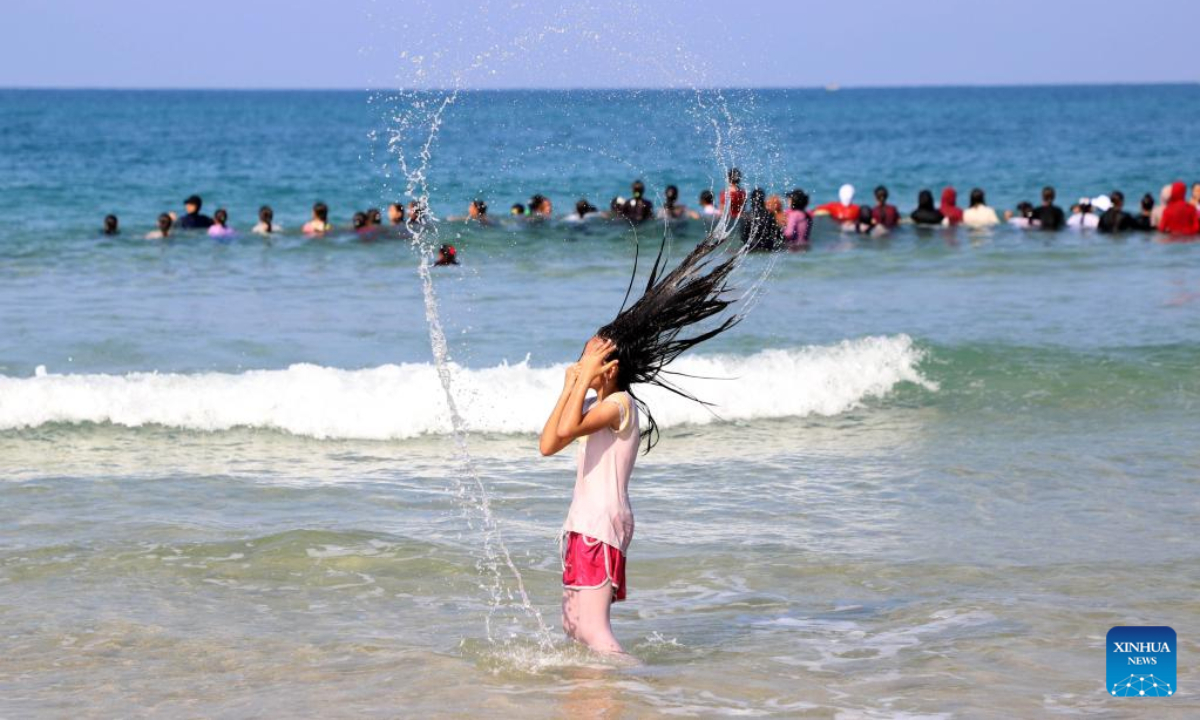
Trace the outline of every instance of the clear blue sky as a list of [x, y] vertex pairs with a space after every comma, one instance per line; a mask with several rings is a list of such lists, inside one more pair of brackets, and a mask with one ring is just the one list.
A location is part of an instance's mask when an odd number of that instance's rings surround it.
[[1197, 82], [1200, 63], [1192, 52], [1200, 32], [1200, 2], [1181, 0], [1164, 4], [1070, 0], [874, 0], [854, 2], [780, 0], [602, 1], [563, 4], [542, 0], [465, 2], [458, 0], [200, 0], [17, 0], [4, 7], [4, 41], [0, 43], [0, 87], [340, 88], [460, 86], [478, 88], [544, 87], [871, 86], [968, 84]]

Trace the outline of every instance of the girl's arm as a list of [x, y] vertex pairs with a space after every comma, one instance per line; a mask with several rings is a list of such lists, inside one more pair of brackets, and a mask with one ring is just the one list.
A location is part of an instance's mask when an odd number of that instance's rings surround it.
[[566, 370], [564, 384], [560, 397], [545, 424], [542, 431], [540, 441], [540, 451], [543, 456], [554, 455], [568, 445], [570, 440], [561, 440], [557, 434], [557, 429], [562, 412], [578, 381], [578, 364], [572, 364]]
[[579, 363], [568, 368], [566, 381], [561, 395], [543, 429], [540, 442], [540, 451], [544, 456], [553, 455], [569, 445], [575, 438], [589, 435], [606, 426], [615, 427], [619, 421], [620, 411], [613, 403], [601, 403], [594, 406], [584, 415], [582, 408], [588, 388], [595, 377], [615, 367], [616, 361], [603, 364], [603, 358], [615, 347], [609, 340], [591, 343]]

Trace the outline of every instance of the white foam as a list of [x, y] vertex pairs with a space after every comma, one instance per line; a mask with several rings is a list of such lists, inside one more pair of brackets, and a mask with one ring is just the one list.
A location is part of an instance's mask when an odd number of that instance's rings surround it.
[[[451, 422], [434, 364], [387, 365], [371, 369], [346, 370], [299, 363], [282, 370], [189, 374], [132, 373], [124, 375], [39, 373], [29, 378], [0, 377], [0, 430], [36, 427], [50, 423], [108, 423], [130, 427], [155, 425], [215, 432], [240, 427], [273, 429], [316, 438], [395, 439], [450, 432]], [[679, 384], [712, 404], [724, 421], [815, 415], [832, 416], [855, 408], [865, 400], [885, 396], [899, 383], [909, 382], [936, 389], [917, 369], [923, 354], [906, 335], [849, 340], [830, 346], [765, 350], [750, 356], [704, 355], [684, 356], [671, 367], [679, 372], [728, 379], [710, 380], [679, 378]], [[463, 413], [473, 431], [504, 433], [537, 433], [561, 387], [564, 366], [530, 367], [527, 362], [481, 369], [453, 368]], [[661, 427], [717, 421], [706, 408], [652, 387], [643, 393]]]

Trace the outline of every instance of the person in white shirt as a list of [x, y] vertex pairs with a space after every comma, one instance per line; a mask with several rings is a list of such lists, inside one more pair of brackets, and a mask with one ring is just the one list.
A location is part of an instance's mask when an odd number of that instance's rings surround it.
[[984, 190], [975, 187], [970, 194], [970, 206], [963, 213], [963, 225], [972, 228], [977, 228], [994, 226], [999, 224], [1000, 220], [994, 209], [986, 205]]
[[1079, 202], [1072, 210], [1072, 214], [1068, 219], [1066, 224], [1068, 228], [1081, 229], [1093, 229], [1099, 226], [1099, 216], [1092, 212], [1093, 206], [1093, 202], [1091, 198], [1080, 198]]

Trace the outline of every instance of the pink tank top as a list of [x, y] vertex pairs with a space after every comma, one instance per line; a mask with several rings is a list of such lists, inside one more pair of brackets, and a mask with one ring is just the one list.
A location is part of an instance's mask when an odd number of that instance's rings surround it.
[[[607, 427], [580, 439], [577, 455], [577, 476], [572, 503], [562, 529], [564, 534], [572, 531], [593, 537], [626, 553], [634, 532], [634, 518], [628, 495], [628, 484], [636, 459], [640, 436], [636, 406], [626, 392], [617, 392], [603, 400], [617, 404], [620, 412], [618, 431]], [[585, 404], [585, 414], [595, 402], [594, 397]]]

